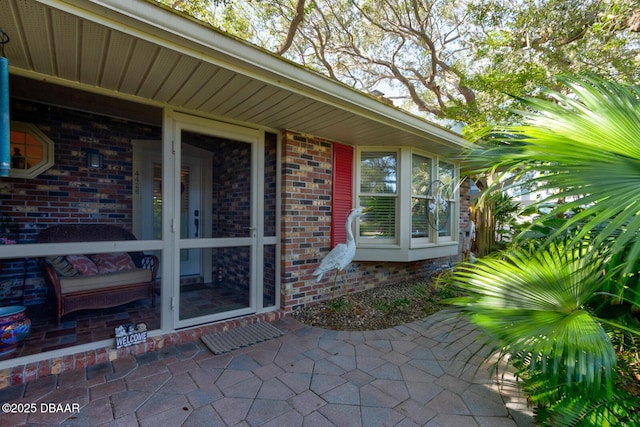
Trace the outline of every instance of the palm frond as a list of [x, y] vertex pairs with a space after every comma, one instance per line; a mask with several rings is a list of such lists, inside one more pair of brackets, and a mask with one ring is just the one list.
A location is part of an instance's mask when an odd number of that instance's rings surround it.
[[[640, 255], [640, 180], [640, 88], [613, 83], [591, 76], [572, 76], [559, 79], [570, 89], [569, 95], [551, 91], [546, 99], [526, 98], [521, 101], [530, 109], [520, 112], [524, 124], [491, 130], [492, 140], [501, 140], [500, 144], [487, 149], [480, 147], [470, 152], [466, 158], [476, 164], [493, 165], [486, 170], [514, 173], [524, 170], [540, 173], [537, 179], [543, 188], [554, 189], [556, 198], [582, 196], [583, 200], [573, 204], [589, 204], [588, 213], [569, 219], [559, 233], [580, 223], [582, 232], [576, 237], [576, 242], [595, 231], [594, 245], [602, 244], [623, 226], [626, 232], [617, 236], [613, 251], [621, 250], [631, 244], [632, 253]], [[607, 227], [596, 229], [604, 220], [608, 223]], [[582, 221], [588, 216], [592, 216], [590, 221]]]
[[609, 426], [614, 427], [637, 426], [640, 421], [639, 403], [638, 399], [621, 390], [617, 390], [610, 396], [597, 399], [577, 393], [565, 396], [549, 407], [538, 407], [535, 411], [537, 420], [543, 425], [558, 427], [590, 427], [594, 426], [605, 427]]
[[616, 363], [616, 355], [608, 335], [597, 318], [588, 310], [588, 303], [596, 293], [600, 285], [599, 265], [586, 262], [576, 251], [564, 252], [556, 246], [550, 246], [543, 250], [533, 253], [522, 250], [504, 254], [499, 258], [483, 258], [472, 264], [466, 264], [456, 268], [448, 280], [467, 295], [449, 301], [462, 311], [504, 349], [513, 355], [522, 355], [516, 362], [521, 375], [539, 370], [562, 376], [561, 382], [595, 390], [612, 388], [612, 373]]

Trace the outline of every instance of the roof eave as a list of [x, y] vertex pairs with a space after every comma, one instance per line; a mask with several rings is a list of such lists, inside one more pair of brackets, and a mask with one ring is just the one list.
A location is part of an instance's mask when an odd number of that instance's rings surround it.
[[51, 6], [163, 46], [172, 45], [176, 50], [187, 51], [192, 55], [233, 71], [287, 90], [291, 90], [310, 98], [341, 109], [350, 111], [366, 118], [414, 135], [429, 142], [438, 144], [442, 151], [455, 152], [468, 146], [468, 142], [459, 135], [443, 127], [395, 107], [386, 104], [369, 95], [363, 93], [266, 50], [232, 36], [175, 10], [150, 0], [139, 1], [133, 0], [37, 0], [41, 3]]

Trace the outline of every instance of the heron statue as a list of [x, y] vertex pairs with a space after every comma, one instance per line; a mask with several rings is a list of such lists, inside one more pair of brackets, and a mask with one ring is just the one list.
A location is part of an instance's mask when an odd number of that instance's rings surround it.
[[317, 276], [318, 283], [326, 272], [336, 269], [334, 277], [332, 295], [331, 299], [333, 300], [336, 287], [338, 272], [341, 272], [343, 287], [348, 298], [348, 293], [345, 280], [344, 273], [345, 268], [351, 263], [355, 255], [356, 247], [352, 229], [352, 224], [355, 219], [364, 215], [370, 209], [360, 207], [352, 210], [349, 215], [346, 222], [346, 230], [347, 238], [346, 243], [342, 243], [337, 245], [325, 256], [316, 270], [312, 274], [312, 276]]

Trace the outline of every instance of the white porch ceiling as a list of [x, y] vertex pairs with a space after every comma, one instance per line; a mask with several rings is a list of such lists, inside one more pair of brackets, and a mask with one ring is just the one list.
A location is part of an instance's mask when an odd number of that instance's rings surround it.
[[169, 106], [181, 111], [225, 118], [240, 122], [277, 129], [290, 129], [354, 145], [412, 145], [437, 153], [451, 153], [459, 150], [465, 143], [459, 136], [440, 127], [381, 102], [373, 98], [242, 41], [233, 38], [189, 18], [145, 0], [1, 0], [0, 5], [0, 26], [11, 38], [4, 51], [13, 74], [159, 106]]

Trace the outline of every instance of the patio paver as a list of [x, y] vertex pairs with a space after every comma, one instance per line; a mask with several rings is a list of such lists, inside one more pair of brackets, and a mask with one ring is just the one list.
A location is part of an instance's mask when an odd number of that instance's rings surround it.
[[288, 316], [273, 324], [285, 333], [282, 337], [229, 353], [216, 356], [198, 342], [162, 350], [155, 354], [140, 356], [75, 371], [0, 390], [0, 399], [4, 402], [41, 403], [78, 403], [80, 412], [17, 414], [0, 417], [0, 427], [44, 423], [51, 425], [81, 425], [254, 426], [417, 426], [533, 427], [532, 415], [515, 382], [506, 378], [500, 386], [491, 374], [491, 362], [476, 341], [477, 333], [470, 325], [443, 312], [422, 320], [382, 331], [338, 332], [309, 327]]

